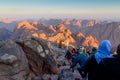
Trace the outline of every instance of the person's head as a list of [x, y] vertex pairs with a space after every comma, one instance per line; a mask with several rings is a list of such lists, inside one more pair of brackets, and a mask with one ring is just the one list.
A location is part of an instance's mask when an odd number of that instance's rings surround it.
[[96, 53], [95, 52], [95, 57], [97, 61], [98, 65], [102, 59], [108, 57], [112, 57], [110, 50], [111, 52], [111, 44], [109, 40], [103, 40], [100, 44]]
[[86, 53], [86, 48], [83, 48], [83, 53]]
[[97, 49], [94, 47], [92, 47], [92, 51], [96, 51]]
[[109, 55], [111, 50], [111, 44], [109, 40], [103, 40], [100, 44], [98, 48], [98, 52], [104, 54]]
[[76, 51], [74, 47], [72, 50], [72, 53], [75, 53]]
[[117, 48], [117, 54], [120, 55], [120, 43]]
[[95, 54], [97, 52], [97, 48], [96, 47], [92, 47], [91, 50], [91, 54]]

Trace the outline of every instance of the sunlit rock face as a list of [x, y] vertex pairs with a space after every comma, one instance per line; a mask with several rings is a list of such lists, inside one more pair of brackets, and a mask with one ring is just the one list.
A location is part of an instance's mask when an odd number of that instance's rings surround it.
[[17, 25], [17, 27], [15, 28], [20, 29], [22, 27], [28, 29], [36, 29], [37, 31], [37, 28], [36, 28], [30, 24], [30, 23], [25, 20], [21, 22]]
[[83, 46], [94, 47], [98, 48], [99, 42], [97, 39], [90, 35], [91, 36], [87, 36], [84, 41], [83, 44]]

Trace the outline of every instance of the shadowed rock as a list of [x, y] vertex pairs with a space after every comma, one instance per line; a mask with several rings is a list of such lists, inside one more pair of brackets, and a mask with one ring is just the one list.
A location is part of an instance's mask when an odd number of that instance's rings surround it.
[[27, 59], [24, 52], [23, 51], [21, 47], [16, 44], [16, 43], [11, 40], [9, 40], [0, 47], [0, 79], [3, 80], [23, 80], [27, 79], [27, 75], [29, 72], [28, 64], [27, 63]]
[[58, 73], [58, 69], [56, 65], [56, 61], [54, 60], [53, 55], [49, 47], [48, 46], [47, 42], [44, 41], [40, 39], [31, 38], [33, 39], [26, 39], [18, 40], [15, 42], [11, 40], [10, 40], [5, 43], [1, 45], [0, 50], [0, 79], [5, 80], [30, 80], [35, 77], [37, 76], [41, 77], [44, 74], [54, 74]]
[[37, 76], [38, 76], [44, 73], [50, 73], [48, 74], [54, 73], [58, 73], [58, 70], [56, 66], [56, 63], [52, 56], [52, 53], [49, 48], [45, 41], [44, 41], [40, 39], [31, 38], [33, 39], [29, 39], [17, 41], [17, 45], [18, 43], [22, 48], [25, 53], [26, 56], [28, 60], [30, 70]]

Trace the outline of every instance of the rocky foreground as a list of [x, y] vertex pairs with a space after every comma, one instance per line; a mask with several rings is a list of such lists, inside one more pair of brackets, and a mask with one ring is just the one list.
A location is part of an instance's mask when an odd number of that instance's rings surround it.
[[30, 38], [28, 39], [21, 39], [13, 41], [14, 40], [9, 40], [5, 42], [0, 44], [0, 80], [73, 80], [77, 79], [80, 80], [81, 78], [81, 77], [77, 71], [72, 72], [69, 68], [69, 62], [64, 58], [65, 52], [65, 50], [59, 49], [54, 47], [47, 42], [43, 40], [36, 38]]

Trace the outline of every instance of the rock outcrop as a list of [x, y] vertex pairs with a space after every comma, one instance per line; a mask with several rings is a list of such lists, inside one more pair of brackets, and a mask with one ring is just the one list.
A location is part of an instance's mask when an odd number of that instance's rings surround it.
[[22, 39], [15, 41], [10, 40], [5, 43], [2, 46], [1, 44], [0, 51], [0, 79], [5, 80], [30, 80], [36, 77], [37, 76], [41, 78], [43, 74], [56, 74], [58, 73], [58, 69], [56, 63], [56, 62], [53, 56], [53, 53], [49, 47], [46, 41], [39, 39], [35, 38], [32, 38], [28, 39]]
[[98, 48], [99, 42], [97, 39], [90, 35], [91, 36], [87, 36], [84, 41], [83, 44], [83, 46], [94, 47]]
[[41, 74], [42, 73], [57, 73], [57, 69], [55, 59], [54, 61], [53, 55], [51, 51], [46, 42], [40, 39], [39, 39], [31, 38], [33, 39], [22, 40], [24, 41], [19, 41], [17, 42], [22, 48], [25, 53], [28, 60], [29, 65], [31, 68], [32, 72], [36, 74], [37, 76]]
[[0, 79], [3, 80], [23, 80], [27, 79], [27, 74], [29, 73], [28, 62], [24, 52], [23, 51], [21, 47], [14, 42], [10, 40], [8, 41], [1, 46], [0, 51]]

